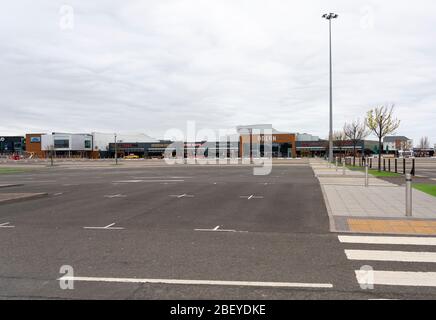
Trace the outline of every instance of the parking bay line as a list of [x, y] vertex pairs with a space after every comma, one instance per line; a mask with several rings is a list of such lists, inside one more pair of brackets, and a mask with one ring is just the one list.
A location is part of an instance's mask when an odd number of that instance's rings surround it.
[[183, 182], [186, 180], [178, 179], [167, 179], [165, 180], [126, 180], [114, 181], [111, 183], [141, 183], [143, 182], [150, 183], [169, 182]]
[[64, 276], [58, 279], [60, 281], [72, 281], [95, 282], [125, 283], [141, 283], [164, 284], [187, 285], [200, 285], [223, 286], [231, 286], [254, 287], [286, 288], [324, 288], [329, 289], [333, 288], [333, 285], [329, 283], [303, 283], [281, 282], [264, 282], [242, 281], [230, 281], [208, 280], [190, 280], [168, 279], [151, 279], [129, 278], [115, 278], [93, 277]]
[[10, 225], [10, 222], [8, 222], [0, 224], [0, 228], [15, 228], [15, 226]]
[[171, 197], [180, 198], [178, 199], [183, 198], [193, 198], [194, 196], [195, 195], [181, 194], [179, 195], [168, 195]]
[[264, 199], [264, 197], [263, 196], [259, 196], [252, 195], [248, 196], [240, 196], [240, 198], [243, 198], [248, 200], [255, 199]]
[[116, 224], [115, 223], [111, 223], [113, 224], [110, 224], [104, 227], [83, 227], [84, 229], [88, 229], [105, 230], [124, 230], [124, 228], [120, 227], [112, 227]]
[[216, 226], [215, 228], [211, 229], [194, 229], [194, 231], [205, 232], [224, 232], [241, 233], [248, 233], [248, 231], [241, 231], [225, 229], [220, 229], [220, 226]]

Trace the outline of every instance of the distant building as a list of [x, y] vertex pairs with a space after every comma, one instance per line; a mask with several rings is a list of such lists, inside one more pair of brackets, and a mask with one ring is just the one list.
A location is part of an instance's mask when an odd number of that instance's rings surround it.
[[[117, 134], [117, 144], [123, 144], [126, 146], [125, 151], [125, 153], [129, 152], [138, 155], [144, 155], [145, 151], [145, 145], [150, 145], [152, 144], [157, 145], [152, 148], [159, 148], [160, 141], [149, 136], [145, 134], [139, 133], [130, 133], [128, 134]], [[114, 156], [114, 150], [112, 150], [110, 146], [115, 143], [115, 133], [106, 133], [92, 132], [93, 140], [93, 151], [94, 157], [105, 158]], [[131, 146], [130, 148], [126, 147], [130, 144]], [[141, 146], [137, 145], [141, 144]]]
[[44, 158], [46, 154], [42, 151], [41, 144], [41, 136], [44, 134], [38, 133], [34, 133], [32, 134], [26, 134], [26, 148], [25, 146], [27, 156], [31, 158]]
[[301, 134], [297, 133], [296, 136], [296, 141], [306, 141], [304, 142], [313, 141], [319, 141], [322, 140], [318, 137], [320, 136], [316, 136], [309, 134], [305, 133]]
[[[297, 141], [296, 143], [297, 157], [323, 157], [327, 154], [329, 145], [328, 140], [324, 140], [312, 141]], [[359, 140], [356, 145], [356, 152], [357, 156], [367, 155], [374, 154], [378, 152], [378, 142], [370, 140]], [[353, 156], [353, 142], [349, 140], [339, 141], [334, 141], [334, 146], [333, 151], [335, 156]]]
[[[240, 156], [246, 158], [251, 156], [256, 157], [296, 157], [296, 134], [287, 132], [281, 132], [275, 129], [270, 125], [264, 124], [259, 125], [238, 126], [237, 131], [240, 136], [240, 141], [239, 145], [240, 151]], [[266, 139], [271, 139], [272, 149], [270, 154], [266, 151], [264, 147]], [[271, 137], [268, 137], [265, 130], [271, 130]]]
[[170, 146], [171, 141], [163, 140], [157, 140], [154, 142], [116, 142], [118, 143], [113, 142], [109, 143], [107, 157], [114, 157], [116, 151], [119, 157], [124, 157], [130, 155], [135, 155], [139, 157], [149, 158], [153, 158], [155, 157], [159, 158], [163, 157], [165, 152], [166, 148]]
[[395, 153], [395, 154], [399, 152], [409, 151], [413, 149], [413, 140], [408, 138], [404, 136], [388, 136], [383, 139], [383, 151], [386, 153]]
[[45, 134], [41, 135], [41, 151], [45, 152], [46, 157], [50, 152], [54, 152], [56, 157], [91, 157], [93, 139], [91, 134], [83, 134], [61, 133], [54, 133], [50, 134]]
[[15, 154], [21, 154], [24, 150], [25, 142], [25, 138], [21, 136], [0, 136], [0, 154], [8, 154], [6, 155]]

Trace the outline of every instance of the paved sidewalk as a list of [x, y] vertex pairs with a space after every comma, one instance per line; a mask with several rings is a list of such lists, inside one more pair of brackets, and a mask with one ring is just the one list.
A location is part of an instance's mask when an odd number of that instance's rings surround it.
[[[436, 234], [436, 198], [418, 190], [412, 189], [413, 198], [413, 217], [405, 217], [405, 187], [396, 185], [373, 177], [369, 180], [369, 187], [365, 187], [363, 176], [345, 176], [331, 174], [330, 176], [318, 176], [330, 218], [331, 231], [344, 232], [379, 233], [404, 234], [421, 234], [425, 235]], [[318, 160], [310, 162], [315, 173], [326, 170], [327, 162]]]
[[329, 177], [334, 176], [334, 177], [338, 176], [343, 177], [364, 177], [364, 172], [348, 170], [350, 169], [346, 168], [345, 169], [345, 173], [344, 175], [344, 170], [342, 166], [338, 166], [337, 169], [333, 164], [329, 166], [328, 162], [323, 160], [317, 159], [311, 159], [310, 164], [314, 172], [316, 177]]
[[0, 193], [0, 204], [8, 203], [17, 201], [28, 200], [38, 198], [39, 198], [49, 195], [46, 193]]
[[[364, 176], [360, 177], [355, 177], [344, 176], [346, 177], [338, 176], [322, 176], [317, 178], [322, 186], [326, 185], [345, 186], [364, 186], [365, 182]], [[391, 187], [396, 185], [386, 181], [369, 176], [369, 186]]]
[[[337, 216], [372, 217], [394, 218], [405, 217], [405, 187], [397, 186], [370, 186], [368, 187], [360, 186], [322, 185], [329, 203], [332, 215]], [[429, 195], [417, 190], [412, 190], [413, 198], [413, 217], [417, 218], [436, 219], [436, 197]]]

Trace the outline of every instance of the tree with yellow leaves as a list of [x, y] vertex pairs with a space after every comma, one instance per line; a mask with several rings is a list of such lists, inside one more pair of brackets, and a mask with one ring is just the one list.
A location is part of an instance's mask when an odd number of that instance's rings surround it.
[[393, 133], [398, 128], [400, 124], [400, 120], [394, 117], [393, 110], [394, 112], [394, 105], [386, 106], [383, 105], [370, 110], [367, 114], [365, 121], [366, 126], [377, 136], [379, 144], [378, 153], [378, 171], [381, 171], [381, 165], [382, 143], [382, 139], [386, 136]]

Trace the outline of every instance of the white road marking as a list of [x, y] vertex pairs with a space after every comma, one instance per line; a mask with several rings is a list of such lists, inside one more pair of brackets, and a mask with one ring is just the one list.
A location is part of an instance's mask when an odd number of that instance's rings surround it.
[[124, 228], [120, 227], [112, 227], [116, 224], [115, 223], [111, 223], [113, 224], [110, 224], [104, 227], [82, 227], [85, 229], [95, 229], [100, 230], [98, 229], [103, 230], [124, 230]]
[[188, 179], [193, 177], [183, 176], [165, 176], [161, 177], [157, 176], [151, 177], [144, 177], [134, 176], [133, 179], [165, 179]]
[[129, 180], [113, 181], [113, 183], [139, 183], [144, 182], [149, 183], [168, 182], [183, 182], [185, 181], [180, 179], [178, 180], [173, 179], [169, 180], [164, 180], [160, 179], [162, 180]]
[[65, 276], [57, 279], [61, 281], [74, 281], [97, 282], [127, 283], [142, 283], [165, 284], [190, 285], [201, 285], [224, 286], [238, 286], [261, 287], [265, 287], [302, 288], [333, 288], [333, 285], [329, 283], [302, 283], [280, 282], [263, 282], [241, 281], [228, 281], [206, 280], [189, 280], [167, 279], [150, 279], [128, 278], [113, 278], [91, 277], [77, 277]]
[[[373, 278], [373, 284], [376, 285], [404, 286], [413, 286], [432, 287], [436, 287], [436, 272], [414, 272], [392, 271], [372, 271], [371, 275]], [[366, 285], [368, 284], [368, 271], [364, 270], [355, 270], [356, 278], [359, 284]]]
[[103, 197], [108, 198], [123, 198], [127, 196], [125, 195], [120, 194], [117, 194], [113, 195], [106, 195]]
[[63, 194], [64, 193], [61, 192], [53, 194], [54, 196], [58, 196]]
[[215, 228], [211, 229], [194, 229], [194, 231], [207, 232], [224, 232], [241, 233], [248, 233], [248, 231], [242, 231], [226, 229], [220, 229], [220, 226], [216, 226]]
[[15, 226], [10, 225], [10, 222], [8, 222], [0, 224], [0, 228], [15, 228]]
[[251, 196], [240, 196], [240, 198], [243, 198], [248, 200], [255, 199], [262, 199], [265, 197], [261, 196], [249, 195]]
[[381, 236], [356, 236], [342, 235], [337, 237], [341, 243], [348, 243], [371, 244], [386, 244], [409, 245], [417, 245], [436, 246], [436, 237], [403, 237]]
[[394, 251], [372, 250], [345, 250], [345, 254], [349, 260], [356, 260], [379, 261], [385, 261], [408, 262], [421, 262], [436, 263], [436, 252], [416, 252]]
[[170, 197], [183, 198], [193, 198], [194, 196], [195, 195], [182, 194], [180, 195], [170, 195]]

